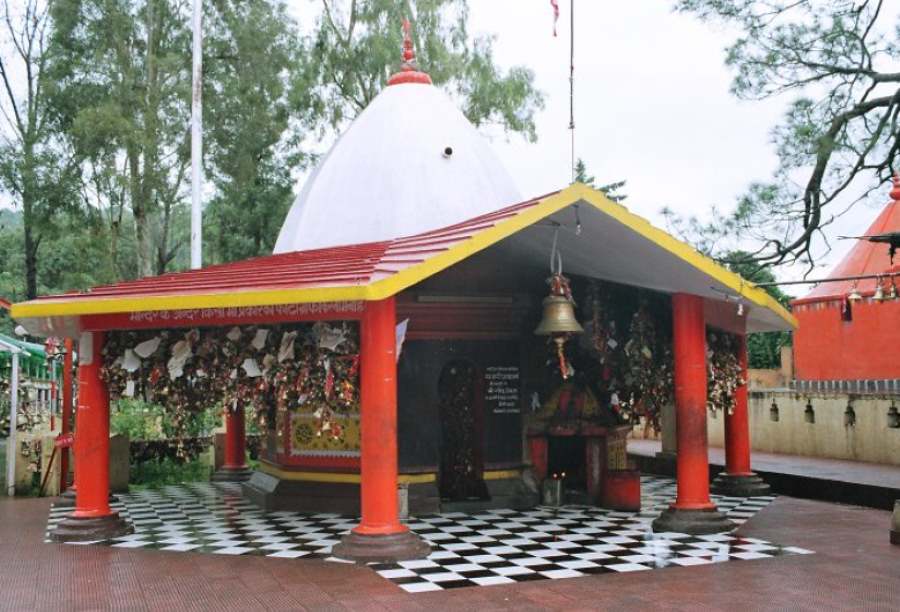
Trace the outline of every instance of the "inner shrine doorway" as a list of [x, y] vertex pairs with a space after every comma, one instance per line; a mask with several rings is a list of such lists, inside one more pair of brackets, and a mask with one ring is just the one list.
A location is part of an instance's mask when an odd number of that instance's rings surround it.
[[483, 406], [484, 390], [483, 377], [473, 363], [465, 360], [454, 360], [444, 366], [438, 382], [438, 395], [441, 430], [441, 447], [439, 473], [439, 485], [441, 498], [456, 501], [475, 499], [490, 499], [483, 477]]

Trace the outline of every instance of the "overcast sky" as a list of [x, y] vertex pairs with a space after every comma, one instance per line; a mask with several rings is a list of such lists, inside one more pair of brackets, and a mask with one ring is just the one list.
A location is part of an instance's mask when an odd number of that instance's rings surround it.
[[[741, 102], [728, 93], [732, 75], [724, 65], [724, 49], [738, 34], [671, 11], [672, 0], [619, 2], [576, 0], [576, 152], [600, 183], [626, 180], [627, 207], [664, 228], [660, 211], [664, 205], [681, 214], [705, 217], [712, 205], [729, 210], [751, 182], [768, 180], [777, 162], [769, 134], [783, 113], [787, 100]], [[570, 180], [568, 53], [570, 0], [558, 0], [562, 11], [556, 39], [552, 35], [553, 18], [550, 0], [470, 0], [470, 33], [495, 35], [495, 60], [502, 68], [521, 64], [535, 71], [536, 85], [546, 95], [546, 108], [537, 115], [538, 141], [532, 144], [519, 137], [488, 130], [493, 146], [527, 198], [565, 186]], [[863, 233], [887, 200], [887, 188], [883, 197], [859, 207], [828, 230], [835, 234]], [[285, 0], [303, 30], [309, 31], [321, 4], [316, 0]], [[852, 241], [834, 241], [832, 252], [820, 260], [824, 268], [813, 273], [821, 277], [852, 245]], [[805, 269], [778, 271], [783, 278], [796, 277]]]
[[[671, 11], [671, 1], [607, 2], [576, 0], [575, 73], [576, 152], [600, 184], [625, 179], [628, 208], [665, 228], [660, 211], [664, 205], [683, 215], [706, 216], [712, 205], [729, 210], [751, 182], [769, 180], [777, 162], [769, 134], [786, 107], [787, 99], [743, 102], [728, 93], [732, 75], [724, 63], [724, 50], [738, 33]], [[552, 34], [553, 21], [550, 0], [470, 0], [470, 33], [495, 35], [495, 59], [500, 66], [525, 65], [534, 71], [537, 87], [546, 94], [546, 107], [537, 117], [538, 141], [532, 145], [520, 137], [491, 133], [492, 144], [527, 198], [559, 188], [570, 181], [570, 147], [568, 121], [569, 0], [559, 0], [561, 12], [556, 39]], [[886, 197], [831, 227], [830, 231], [863, 233], [886, 201]], [[837, 240], [814, 276], [822, 276], [853, 243]], [[303, 23], [318, 6], [309, 0], [287, 0], [296, 18]], [[805, 269], [778, 271], [782, 278], [798, 277]]]

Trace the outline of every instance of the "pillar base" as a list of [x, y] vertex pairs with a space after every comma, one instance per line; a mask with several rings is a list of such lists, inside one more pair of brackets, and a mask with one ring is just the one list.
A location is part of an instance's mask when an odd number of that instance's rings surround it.
[[[69, 488], [66, 492], [59, 496], [53, 504], [57, 508], [74, 508], [76, 505], [76, 493]], [[107, 501], [111, 504], [117, 502], [118, 498], [112, 493], [110, 493]]]
[[244, 482], [250, 479], [253, 473], [254, 472], [245, 466], [240, 468], [231, 468], [223, 467], [221, 468], [213, 474], [211, 480], [214, 482]]
[[50, 540], [57, 542], [73, 542], [96, 541], [114, 538], [133, 533], [134, 529], [133, 525], [127, 522], [115, 513], [102, 517], [80, 518], [70, 516], [61, 522], [50, 534]]
[[411, 531], [385, 535], [362, 535], [352, 531], [342, 538], [341, 542], [333, 547], [332, 554], [336, 557], [362, 564], [369, 563], [391, 563], [426, 558], [431, 552], [431, 546], [418, 535]]
[[670, 507], [661, 513], [659, 517], [653, 521], [652, 528], [654, 532], [674, 532], [695, 535], [704, 535], [732, 531], [738, 526], [728, 519], [715, 508], [704, 510], [686, 510]]
[[60, 495], [54, 503], [54, 507], [64, 508], [73, 507], [74, 509], [75, 503], [76, 492], [70, 488]]
[[711, 490], [717, 494], [734, 497], [751, 497], [771, 494], [771, 487], [761, 479], [758, 475], [754, 473], [743, 475], [732, 475], [722, 471], [714, 480], [711, 484]]

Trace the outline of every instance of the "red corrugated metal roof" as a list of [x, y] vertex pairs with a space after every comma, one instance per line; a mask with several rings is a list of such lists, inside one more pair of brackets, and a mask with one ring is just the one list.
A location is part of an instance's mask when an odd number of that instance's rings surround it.
[[170, 273], [93, 288], [88, 291], [38, 297], [36, 301], [53, 300], [75, 301], [82, 299], [203, 294], [253, 290], [352, 286], [365, 285], [394, 274], [444, 251], [482, 231], [531, 208], [551, 193], [455, 225], [408, 237], [387, 241], [286, 253], [260, 257], [188, 271]]
[[[880, 274], [896, 271], [896, 267], [892, 270], [887, 244], [875, 243], [860, 239], [843, 259], [830, 273], [827, 278], [833, 278]], [[900, 189], [896, 186], [890, 193], [893, 199], [882, 211], [864, 235], [874, 235], [900, 231]], [[818, 285], [796, 303], [820, 300], [828, 300], [845, 296], [851, 292], [854, 281], [837, 281]], [[876, 279], [863, 279], [858, 282], [858, 290], [863, 294], [875, 292]]]

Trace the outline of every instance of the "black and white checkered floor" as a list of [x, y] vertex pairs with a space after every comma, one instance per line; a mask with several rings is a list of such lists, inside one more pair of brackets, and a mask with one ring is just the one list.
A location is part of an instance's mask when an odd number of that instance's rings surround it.
[[[727, 534], [697, 536], [675, 533], [652, 533], [650, 523], [675, 497], [675, 485], [672, 479], [642, 476], [642, 511], [638, 513], [610, 511], [588, 506], [541, 507], [524, 511], [498, 509], [475, 514], [447, 513], [409, 518], [408, 526], [432, 544], [433, 552], [426, 560], [370, 565], [374, 571], [411, 592], [630, 571], [772, 557], [787, 554], [808, 554], [813, 551]], [[121, 495], [113, 507], [135, 524], [134, 535], [91, 543], [123, 548], [137, 548], [235, 555], [260, 555], [289, 558], [320, 558], [332, 561], [331, 548], [358, 520], [335, 514], [266, 513], [240, 497], [239, 486], [229, 484], [193, 483]], [[736, 522], [741, 524], [770, 502], [774, 497], [737, 498], [712, 496], [718, 508]], [[48, 534], [70, 509], [52, 508], [48, 521]]]

